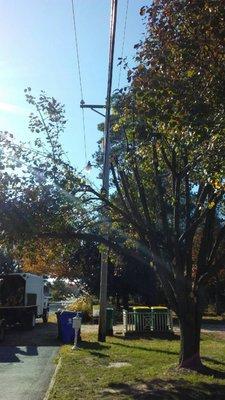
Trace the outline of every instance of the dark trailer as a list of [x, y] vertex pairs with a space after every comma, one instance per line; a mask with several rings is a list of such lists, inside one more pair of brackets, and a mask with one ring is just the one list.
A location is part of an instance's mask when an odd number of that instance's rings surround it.
[[47, 322], [49, 309], [48, 297], [46, 297], [44, 292], [45, 282], [42, 276], [26, 273], [15, 273], [2, 276], [0, 282], [0, 339], [4, 339], [4, 328], [7, 326], [12, 326], [19, 323], [26, 329], [32, 329], [35, 325], [35, 321], [37, 317], [43, 317], [43, 322]]

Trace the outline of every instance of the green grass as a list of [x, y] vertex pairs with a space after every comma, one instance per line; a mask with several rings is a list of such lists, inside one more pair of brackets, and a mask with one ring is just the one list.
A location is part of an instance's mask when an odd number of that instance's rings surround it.
[[[95, 336], [87, 333], [82, 339], [81, 350], [72, 350], [71, 345], [62, 347], [60, 353], [62, 364], [57, 376], [56, 381], [49, 400], [84, 400], [101, 399], [110, 400], [114, 399], [129, 400], [137, 399], [164, 400], [183, 400], [187, 399], [196, 400], [207, 400], [211, 399], [220, 400], [225, 400], [225, 379], [221, 378], [225, 369], [225, 341], [208, 334], [203, 335], [201, 345], [204, 364], [216, 371], [217, 379], [211, 375], [204, 375], [187, 371], [181, 371], [176, 368], [179, 350], [179, 340], [149, 339], [137, 339], [107, 338], [107, 343], [99, 344]], [[130, 364], [119, 368], [110, 367], [110, 364], [115, 362], [126, 362]]]

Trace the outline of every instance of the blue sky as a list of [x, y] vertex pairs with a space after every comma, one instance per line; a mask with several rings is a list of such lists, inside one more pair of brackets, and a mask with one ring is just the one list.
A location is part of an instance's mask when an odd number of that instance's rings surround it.
[[[7, 130], [13, 133], [17, 141], [21, 140], [25, 141], [32, 140], [32, 135], [28, 130], [28, 116], [32, 108], [25, 102], [24, 93], [24, 88], [30, 86], [34, 95], [38, 95], [42, 89], [65, 105], [68, 122], [62, 141], [65, 149], [73, 165], [80, 170], [85, 166], [85, 162], [81, 112], [79, 104], [81, 100], [76, 59], [71, 4], [71, 0], [0, 0], [1, 20], [0, 30], [1, 34], [0, 57], [0, 130]], [[104, 104], [106, 93], [108, 59], [110, 0], [74, 0], [75, 7], [84, 97], [86, 103]], [[144, 31], [142, 20], [139, 14], [140, 7], [150, 2], [143, 0], [129, 0], [129, 4], [124, 54], [131, 60], [134, 55], [133, 45], [140, 39]], [[85, 115], [87, 150], [88, 158], [91, 159], [91, 155], [97, 148], [96, 142], [100, 138], [100, 134], [97, 130], [97, 125], [103, 119], [90, 110], [86, 110]], [[119, 0], [113, 88], [117, 88], [118, 82], [119, 69], [116, 65], [121, 52], [125, 12], [127, 0]], [[125, 81], [125, 75], [122, 71], [121, 86]]]

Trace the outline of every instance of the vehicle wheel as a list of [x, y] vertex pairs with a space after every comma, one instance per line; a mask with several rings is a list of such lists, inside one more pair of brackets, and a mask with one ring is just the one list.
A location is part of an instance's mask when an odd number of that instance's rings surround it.
[[49, 312], [48, 310], [44, 310], [43, 313], [43, 315], [42, 320], [43, 318], [43, 323], [47, 323], [48, 322]]
[[32, 330], [35, 326], [36, 322], [36, 318], [35, 313], [30, 313], [29, 315], [28, 313], [25, 319], [24, 324], [23, 324], [25, 329], [30, 330]]
[[0, 329], [0, 342], [2, 342], [4, 340], [5, 336], [5, 331], [4, 326], [1, 326]]

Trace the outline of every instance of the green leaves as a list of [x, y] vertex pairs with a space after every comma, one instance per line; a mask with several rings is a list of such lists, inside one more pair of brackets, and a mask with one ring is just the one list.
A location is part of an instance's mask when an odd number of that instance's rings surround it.
[[196, 71], [193, 69], [191, 69], [187, 71], [187, 76], [188, 78], [192, 78], [194, 75], [195, 77]]

